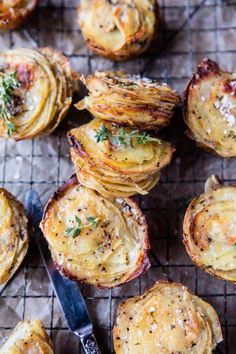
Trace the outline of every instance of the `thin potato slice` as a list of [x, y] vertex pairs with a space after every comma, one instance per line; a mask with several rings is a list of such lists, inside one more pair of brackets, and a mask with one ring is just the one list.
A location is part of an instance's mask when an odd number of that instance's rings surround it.
[[46, 207], [41, 226], [44, 235], [48, 242], [54, 262], [56, 267], [67, 276], [77, 281], [81, 281], [101, 287], [111, 288], [122, 284], [138, 276], [148, 269], [150, 265], [148, 258], [149, 245], [148, 230], [145, 218], [136, 204], [130, 199], [117, 198], [112, 201], [103, 197], [95, 191], [79, 184], [77, 179], [74, 175], [50, 200]]
[[188, 288], [180, 284], [160, 281], [142, 295], [131, 298], [124, 302], [118, 309], [116, 323], [113, 330], [114, 347], [117, 354], [151, 354], [156, 353], [211, 354], [213, 350], [222, 339], [221, 326], [217, 314], [210, 305], [191, 293]]
[[102, 119], [146, 130], [155, 130], [168, 125], [173, 114], [174, 108], [179, 101], [179, 97], [176, 92], [165, 84], [161, 84], [151, 80], [137, 76], [132, 76], [122, 72], [97, 72], [82, 79], [88, 90], [88, 94], [80, 101], [75, 105], [79, 110], [86, 109], [96, 117]]
[[160, 22], [159, 6], [156, 0], [136, 0], [132, 1], [126, 0], [112, 1], [104, 0], [82, 0], [78, 8], [78, 19], [81, 30], [87, 45], [98, 54], [118, 61], [125, 60], [138, 55], [147, 50], [153, 40], [156, 36], [158, 27]]

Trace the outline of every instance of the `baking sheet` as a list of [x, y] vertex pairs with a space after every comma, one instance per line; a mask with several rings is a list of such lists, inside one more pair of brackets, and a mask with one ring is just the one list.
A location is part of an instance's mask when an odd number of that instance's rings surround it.
[[[146, 274], [124, 286], [111, 290], [99, 290], [91, 286], [81, 285], [95, 326], [98, 340], [104, 353], [113, 353], [111, 331], [114, 321], [114, 315], [118, 304], [126, 298], [140, 293], [159, 279], [168, 277], [189, 286], [191, 290], [213, 305], [219, 314], [226, 340], [218, 347], [221, 353], [235, 353], [236, 341], [235, 331], [236, 327], [235, 305], [236, 295], [236, 287], [208, 275], [195, 267], [188, 256], [181, 241], [182, 221], [187, 202], [194, 196], [202, 192], [205, 179], [212, 173], [218, 174], [226, 183], [236, 182], [236, 159], [225, 160], [206, 153], [196, 148], [194, 143], [184, 136], [184, 123], [179, 109], [170, 127], [162, 134], [176, 145], [177, 150], [171, 165], [164, 170], [159, 185], [146, 197], [138, 198], [150, 224], [152, 250], [151, 255], [152, 267]], [[125, 70], [131, 73], [142, 74], [171, 84], [181, 93], [191, 73], [199, 60], [206, 56], [218, 61], [223, 68], [230, 71], [236, 71], [236, 1], [206, 0], [160, 0], [164, 23], [161, 36], [148, 52], [138, 59], [115, 64], [111, 61], [96, 56], [86, 48], [76, 21], [76, 12], [77, 0], [41, 0], [37, 9], [24, 28], [0, 35], [0, 50], [16, 47], [50, 46], [58, 49], [68, 56], [74, 69], [84, 74], [98, 70]], [[69, 156], [69, 149], [65, 136], [66, 131], [86, 120], [85, 114], [72, 109], [65, 120], [52, 136], [16, 143], [0, 140], [0, 182], [23, 202], [25, 191], [31, 187], [37, 189], [44, 204], [54, 190], [74, 172]], [[69, 333], [39, 256], [35, 243], [32, 238], [29, 252], [21, 269], [7, 287], [0, 298], [0, 340], [7, 336], [18, 321], [24, 318], [41, 318], [51, 336], [56, 354], [75, 354], [80, 352], [78, 339]]]

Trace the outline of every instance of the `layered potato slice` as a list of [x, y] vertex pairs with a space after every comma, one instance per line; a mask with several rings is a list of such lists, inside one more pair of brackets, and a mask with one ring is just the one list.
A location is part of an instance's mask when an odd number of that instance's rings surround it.
[[186, 212], [184, 220], [183, 231], [184, 243], [187, 251], [194, 262], [201, 268], [210, 274], [232, 282], [236, 282], [236, 186], [226, 186], [218, 185], [216, 189], [212, 189], [204, 193], [197, 198], [193, 199]]
[[51, 133], [58, 125], [64, 117], [69, 108], [72, 101], [73, 85], [73, 80], [75, 76], [70, 67], [69, 61], [60, 53], [49, 48], [36, 49], [20, 49], [10, 50], [0, 55], [0, 63], [1, 67], [0, 80], [0, 87], [6, 90], [6, 85], [11, 85], [11, 89], [6, 91], [10, 102], [5, 102], [2, 96], [0, 102], [2, 109], [0, 112], [0, 136], [6, 137], [10, 137], [15, 140], [20, 140]]
[[123, 72], [97, 72], [87, 77], [82, 77], [82, 81], [86, 86], [88, 93], [84, 98], [75, 105], [79, 110], [86, 109], [96, 117], [110, 121], [127, 125], [131, 127], [135, 127], [146, 130], [155, 130], [168, 125], [173, 114], [174, 108], [179, 101], [179, 97], [176, 92], [165, 84], [161, 84], [156, 81], [154, 81], [136, 76], [129, 75]]
[[116, 323], [113, 330], [114, 347], [117, 354], [144, 354], [163, 353], [168, 354], [172, 353], [193, 354], [211, 354], [217, 343], [222, 342], [222, 336], [220, 323], [217, 315], [214, 309], [206, 302], [191, 293], [188, 288], [181, 284], [160, 281], [142, 295], [131, 298], [124, 302], [118, 309]]
[[119, 61], [128, 59], [138, 55], [146, 51], [156, 36], [160, 20], [159, 7], [156, 0], [136, 0], [132, 1], [128, 0], [82, 0], [78, 8], [78, 18], [80, 27], [85, 40], [88, 46], [99, 55]]
[[0, 233], [1, 237], [0, 246], [0, 283], [1, 285], [7, 282], [13, 275], [19, 267], [23, 260], [27, 252], [29, 239], [27, 224], [28, 223], [22, 204], [13, 197], [6, 189], [0, 188]]
[[202, 147], [223, 157], [236, 157], [236, 74], [229, 73], [221, 70], [217, 63], [209, 59], [204, 59], [198, 66], [197, 71], [192, 77], [187, 87], [185, 94], [185, 119], [189, 129], [189, 136], [193, 139]]
[[32, 321], [26, 320], [18, 323], [17, 325], [4, 344], [0, 349], [0, 354], [52, 354], [54, 353], [52, 347], [51, 341], [44, 328], [40, 320], [34, 320]]
[[2, 0], [0, 3], [0, 31], [8, 30], [13, 29], [19, 26], [26, 19], [36, 6], [37, 0]]
[[68, 277], [77, 281], [81, 281], [101, 287], [113, 288], [137, 277], [150, 267], [148, 256], [149, 248], [148, 227], [144, 216], [138, 206], [130, 199], [117, 198], [112, 201], [103, 197], [95, 191], [81, 185], [74, 174], [59, 190], [50, 200], [46, 207], [43, 219], [41, 223], [41, 228], [49, 244], [55, 266]]
[[134, 131], [129, 128], [120, 127], [109, 122], [98, 119], [93, 119], [92, 121], [78, 128], [73, 129], [67, 134], [71, 147], [71, 154], [72, 160], [75, 166], [77, 176], [80, 183], [88, 187], [96, 190], [107, 197], [127, 197], [138, 193], [143, 194], [147, 194], [149, 190], [155, 186], [159, 179], [160, 175], [159, 171], [170, 162], [174, 148], [167, 142], [151, 137], [144, 132]]

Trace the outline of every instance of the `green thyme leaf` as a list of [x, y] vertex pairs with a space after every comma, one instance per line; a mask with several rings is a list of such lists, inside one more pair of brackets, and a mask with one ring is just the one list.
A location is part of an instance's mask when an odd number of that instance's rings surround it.
[[138, 143], [140, 144], [144, 144], [151, 141], [155, 141], [161, 143], [159, 139], [157, 138], [150, 137], [150, 136], [147, 132], [143, 131], [144, 132], [140, 132], [140, 133], [137, 137]]
[[233, 246], [234, 249], [236, 249], [236, 241]]
[[99, 218], [96, 218], [91, 216], [86, 218], [89, 223], [95, 228], [97, 227], [99, 220]]
[[69, 237], [75, 238], [80, 235], [81, 229], [79, 228], [68, 228], [66, 231], [66, 235]]
[[16, 72], [15, 72], [5, 76], [0, 84], [0, 116], [3, 120], [7, 128], [8, 137], [9, 136], [11, 136], [14, 131], [16, 131], [14, 123], [11, 120], [12, 116], [11, 112], [10, 107], [12, 100], [12, 94], [14, 90], [20, 86], [20, 82], [17, 80], [16, 76]]
[[79, 228], [82, 224], [82, 221], [81, 220], [78, 216], [75, 216], [75, 219], [78, 225]]
[[106, 127], [104, 123], [103, 122], [101, 129], [97, 129], [95, 136], [97, 144], [98, 142], [102, 142], [106, 140], [109, 140], [111, 136], [111, 134], [110, 130]]
[[92, 216], [86, 218], [89, 223], [90, 224], [83, 224], [81, 220], [78, 216], [75, 216], [75, 218], [76, 226], [74, 227], [67, 228], [65, 232], [67, 237], [75, 238], [80, 235], [82, 229], [92, 226], [95, 228], [96, 228], [100, 219]]
[[133, 147], [132, 143], [132, 139], [136, 139], [136, 141], [140, 144], [146, 144], [146, 143], [151, 141], [155, 141], [161, 144], [160, 140], [157, 138], [152, 137], [146, 132], [142, 132], [138, 130], [134, 130], [130, 132], [126, 131], [123, 127], [118, 129], [116, 134], [112, 134], [112, 133], [105, 125], [103, 122], [101, 129], [97, 129], [95, 134], [96, 142], [110, 141], [111, 145], [117, 146], [121, 145], [127, 147]]

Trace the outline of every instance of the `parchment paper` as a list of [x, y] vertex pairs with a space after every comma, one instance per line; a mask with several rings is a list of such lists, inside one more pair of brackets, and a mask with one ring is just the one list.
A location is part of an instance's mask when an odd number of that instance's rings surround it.
[[[219, 314], [225, 336], [225, 340], [220, 347], [222, 353], [235, 353], [236, 341], [235, 330], [236, 322], [235, 309], [236, 287], [230, 284], [214, 278], [195, 268], [186, 252], [181, 239], [182, 221], [186, 206], [192, 197], [203, 192], [204, 181], [212, 173], [218, 174], [226, 184], [236, 180], [236, 159], [224, 160], [197, 149], [194, 143], [184, 136], [184, 126], [180, 109], [178, 110], [171, 125], [162, 135], [174, 143], [177, 150], [172, 163], [163, 171], [160, 184], [145, 198], [137, 198], [147, 217], [150, 226], [152, 247], [151, 258], [153, 267], [144, 275], [128, 284], [113, 290], [100, 290], [90, 286], [82, 285], [83, 290], [103, 353], [113, 353], [113, 348], [110, 329], [113, 325], [115, 312], [118, 304], [126, 298], [140, 293], [157, 280], [169, 276], [172, 280], [184, 283], [194, 292], [213, 305]], [[76, 0], [41, 0], [37, 9], [24, 28], [0, 35], [0, 47], [2, 51], [11, 47], [33, 47], [36, 41], [39, 46], [53, 46], [69, 56], [74, 69], [84, 74], [97, 70], [125, 70], [134, 74], [142, 73], [147, 76], [172, 84], [178, 91], [182, 92], [191, 73], [198, 61], [207, 56], [218, 61], [223, 68], [230, 71], [236, 71], [236, 1], [198, 0], [162, 0], [161, 5], [164, 22], [162, 33], [148, 53], [137, 59], [117, 64], [96, 56], [86, 48], [76, 21]], [[69, 148], [65, 136], [66, 131], [84, 121], [85, 114], [72, 109], [65, 120], [52, 136], [16, 143], [0, 140], [0, 180], [2, 185], [23, 201], [25, 191], [31, 187], [37, 189], [44, 204], [58, 186], [69, 177], [73, 170], [69, 155]], [[79, 343], [77, 338], [68, 332], [66, 323], [54, 296], [35, 244], [32, 238], [28, 255], [16, 276], [7, 287], [0, 298], [0, 339], [5, 338], [20, 319], [27, 318], [40, 318], [51, 335], [56, 354], [74, 354], [79, 352]]]

